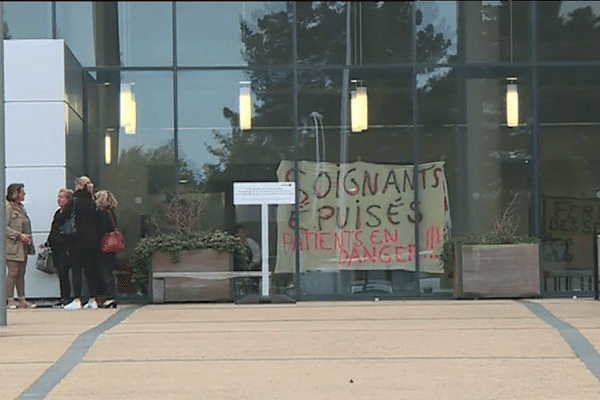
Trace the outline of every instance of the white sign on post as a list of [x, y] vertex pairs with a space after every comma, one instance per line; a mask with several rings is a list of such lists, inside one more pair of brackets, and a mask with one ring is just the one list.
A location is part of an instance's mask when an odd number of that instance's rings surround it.
[[257, 182], [247, 183], [236, 183], [234, 185], [234, 205], [248, 205], [271, 204], [295, 204], [295, 182], [267, 182], [261, 183]]
[[234, 205], [261, 205], [261, 234], [262, 250], [261, 254], [262, 264], [261, 274], [262, 286], [262, 296], [269, 297], [269, 278], [268, 257], [269, 253], [268, 246], [268, 205], [273, 204], [295, 204], [295, 182], [260, 182], [242, 183], [234, 182], [233, 187], [233, 195]]

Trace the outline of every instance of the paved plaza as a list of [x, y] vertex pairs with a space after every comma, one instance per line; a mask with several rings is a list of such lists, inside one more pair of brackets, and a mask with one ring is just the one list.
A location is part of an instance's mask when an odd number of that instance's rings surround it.
[[537, 299], [530, 300], [417, 300], [338, 302], [302, 302], [291, 304], [184, 303], [180, 304], [121, 305], [115, 310], [106, 309], [69, 311], [55, 308], [8, 310], [8, 325], [0, 328], [0, 399], [281, 399], [285, 400], [306, 399], [541, 399], [600, 400], [600, 302], [590, 299]]

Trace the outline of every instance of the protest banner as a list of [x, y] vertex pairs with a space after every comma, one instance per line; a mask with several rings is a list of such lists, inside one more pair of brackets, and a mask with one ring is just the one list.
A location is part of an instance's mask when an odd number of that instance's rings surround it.
[[[294, 226], [294, 205], [280, 205], [277, 212], [278, 230], [278, 244], [276, 273], [294, 272], [296, 247], [300, 248], [301, 270], [343, 270], [401, 269], [415, 272], [416, 249], [415, 238], [415, 223], [420, 223], [420, 270], [432, 273], [443, 273], [440, 257], [444, 238], [450, 228], [450, 222], [446, 182], [443, 161], [418, 165], [418, 180], [414, 182], [413, 165], [393, 165], [358, 162], [346, 164], [320, 163], [301, 161], [299, 165], [299, 243], [295, 241]], [[277, 172], [279, 181], [294, 181], [294, 169], [292, 161], [282, 161]], [[419, 203], [418, 212], [414, 197], [414, 184], [419, 184]]]
[[581, 199], [561, 197], [553, 197], [545, 196], [543, 200], [543, 228], [542, 259], [544, 263], [545, 269], [591, 269], [594, 264], [593, 254], [594, 248], [593, 236], [594, 232], [600, 232], [600, 202], [596, 199]]

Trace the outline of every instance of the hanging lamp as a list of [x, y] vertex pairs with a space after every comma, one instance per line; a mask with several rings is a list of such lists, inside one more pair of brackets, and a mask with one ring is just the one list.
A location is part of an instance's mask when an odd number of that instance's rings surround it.
[[[351, 91], [351, 131], [357, 133], [362, 132], [368, 129], [368, 98], [366, 86], [362, 80], [352, 80], [351, 83], [355, 86]], [[355, 27], [354, 31], [355, 51], [355, 64], [362, 65], [362, 2], [358, 2], [355, 7], [359, 10], [355, 14]]]
[[107, 131], [105, 135], [105, 164], [107, 165], [111, 165], [112, 161], [112, 138], [110, 132]]
[[137, 105], [135, 96], [132, 90], [132, 84], [121, 84], [120, 99], [120, 125], [124, 128], [125, 134], [137, 134]]
[[354, 89], [351, 92], [351, 126], [352, 132], [359, 133], [357, 132], [362, 132], [368, 129], [368, 100], [367, 89], [361, 81], [353, 81], [356, 85]]
[[240, 81], [239, 108], [240, 130], [250, 130], [251, 128], [252, 103], [250, 86], [251, 82], [249, 81]]
[[[507, 127], [513, 128], [519, 126], [519, 102], [517, 84], [517, 77], [507, 77], [506, 96], [506, 121]], [[509, 1], [510, 45], [510, 62], [513, 63], [513, 23], [512, 0]]]
[[105, 132], [105, 165], [111, 165], [113, 161], [113, 137], [115, 134], [115, 129], [111, 128], [107, 128]]
[[506, 98], [506, 121], [508, 127], [517, 127], [519, 124], [519, 102], [517, 86], [517, 77], [507, 77]]

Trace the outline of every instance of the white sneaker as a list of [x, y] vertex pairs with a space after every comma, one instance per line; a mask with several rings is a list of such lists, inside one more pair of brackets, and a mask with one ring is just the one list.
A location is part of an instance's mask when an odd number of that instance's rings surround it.
[[89, 301], [82, 307], [85, 309], [97, 309], [98, 307], [97, 303], [95, 299], [93, 299]]
[[79, 299], [75, 299], [69, 303], [62, 308], [65, 309], [70, 310], [81, 309], [81, 302]]

